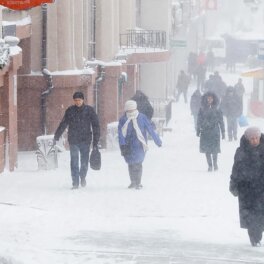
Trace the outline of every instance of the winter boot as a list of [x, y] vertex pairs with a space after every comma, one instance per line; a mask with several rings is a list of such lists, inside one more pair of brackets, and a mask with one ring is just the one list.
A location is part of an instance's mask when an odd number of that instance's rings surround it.
[[219, 170], [218, 169], [217, 160], [217, 154], [213, 154], [212, 157], [213, 155], [213, 166], [215, 171]]
[[86, 179], [85, 178], [81, 178], [81, 186], [84, 187], [86, 186]]
[[208, 172], [211, 172], [212, 170], [212, 163], [211, 154], [210, 153], [206, 153], [206, 157], [208, 166]]

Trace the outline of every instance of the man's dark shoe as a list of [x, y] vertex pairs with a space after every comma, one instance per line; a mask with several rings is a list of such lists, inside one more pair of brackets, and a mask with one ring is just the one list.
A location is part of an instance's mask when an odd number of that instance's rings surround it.
[[217, 171], [218, 169], [218, 165], [215, 165], [214, 167], [214, 171]]
[[85, 178], [81, 178], [81, 186], [84, 187], [86, 186], [86, 179]]
[[136, 184], [135, 183], [131, 183], [128, 187], [130, 189], [137, 187], [136, 186]]
[[211, 172], [212, 171], [212, 167], [210, 165], [208, 168], [208, 172]]
[[77, 185], [73, 185], [71, 189], [74, 190], [74, 189], [78, 189], [79, 186]]

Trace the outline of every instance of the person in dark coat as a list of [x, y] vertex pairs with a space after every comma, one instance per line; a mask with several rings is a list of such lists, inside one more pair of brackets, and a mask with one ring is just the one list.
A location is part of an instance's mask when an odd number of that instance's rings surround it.
[[[55, 141], [58, 141], [61, 136], [66, 128], [68, 127], [68, 140], [70, 148], [71, 166], [72, 189], [77, 189], [79, 186], [79, 177], [81, 180], [81, 186], [84, 187], [86, 186], [86, 175], [88, 170], [88, 166], [90, 147], [91, 143], [93, 144], [93, 148], [97, 148], [100, 136], [100, 130], [99, 123], [97, 115], [92, 107], [84, 104], [84, 96], [82, 92], [75, 92], [73, 95], [74, 105], [73, 105], [66, 109], [64, 116], [55, 133], [54, 138]], [[79, 154], [80, 156], [80, 165], [80, 169], [79, 166]]]
[[236, 197], [238, 196], [239, 205], [240, 227], [248, 230], [249, 238], [252, 246], [259, 246], [262, 238], [262, 234], [264, 230], [264, 136], [258, 127], [249, 127], [241, 138], [240, 145], [236, 151], [234, 158], [234, 162], [230, 179], [229, 191]]
[[242, 113], [243, 111], [243, 97], [245, 92], [245, 88], [243, 82], [242, 83], [242, 78], [239, 78], [237, 83], [234, 86], [235, 91], [238, 96], [240, 99], [241, 106], [242, 108]]
[[142, 164], [144, 160], [147, 149], [148, 151], [147, 138], [147, 132], [151, 135], [154, 141], [157, 146], [161, 147], [162, 143], [159, 137], [155, 132], [148, 118], [137, 110], [137, 103], [133, 100], [128, 100], [125, 104], [124, 109], [125, 111], [124, 115], [120, 118], [118, 125], [118, 133], [119, 143], [121, 154], [125, 160], [128, 165], [128, 169], [131, 183], [128, 187], [129, 188], [141, 189], [142, 187], [141, 181], [142, 175]]
[[200, 91], [200, 90], [196, 89], [198, 90], [195, 90], [191, 97], [190, 101], [190, 105], [191, 113], [192, 114], [194, 119], [195, 131], [197, 131], [197, 119], [199, 110], [201, 105], [201, 101], [202, 95]]
[[202, 96], [201, 107], [198, 114], [197, 125], [197, 136], [200, 137], [200, 152], [205, 153], [208, 165], [208, 171], [213, 171], [211, 169], [218, 170], [217, 157], [220, 152], [220, 130], [222, 135], [222, 139], [226, 138], [225, 137], [225, 129], [222, 112], [218, 108], [218, 98], [214, 93], [208, 92]]
[[237, 94], [236, 94], [235, 90], [232, 86], [228, 86], [226, 92], [225, 96], [222, 98], [221, 105], [220, 107], [223, 113], [227, 120], [227, 125], [228, 137], [229, 141], [236, 140], [237, 140], [237, 128], [238, 126], [237, 121], [238, 117], [242, 114], [242, 108], [241, 101]]
[[138, 90], [137, 90], [135, 94], [131, 99], [137, 102], [137, 110], [141, 113], [145, 114], [148, 118], [150, 120], [151, 120], [153, 116], [154, 110], [148, 98], [142, 91]]
[[176, 86], [177, 95], [176, 96], [176, 102], [180, 101], [179, 100], [180, 95], [183, 94], [185, 103], [187, 103], [187, 93], [190, 81], [190, 79], [188, 75], [182, 70], [181, 70], [179, 75], [178, 78]]

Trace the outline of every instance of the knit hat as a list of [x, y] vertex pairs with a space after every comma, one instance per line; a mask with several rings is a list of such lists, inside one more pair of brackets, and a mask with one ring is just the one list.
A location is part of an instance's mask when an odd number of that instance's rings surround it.
[[253, 137], [259, 137], [260, 139], [261, 135], [261, 132], [259, 128], [257, 127], [250, 127], [246, 129], [244, 133], [245, 136], [248, 140]]
[[75, 92], [73, 95], [73, 99], [78, 99], [76, 98], [80, 99], [83, 99], [84, 101], [84, 96], [82, 92]]
[[132, 100], [127, 100], [129, 101], [126, 101], [124, 108], [125, 111], [136, 110], [137, 109], [137, 105], [136, 101]]

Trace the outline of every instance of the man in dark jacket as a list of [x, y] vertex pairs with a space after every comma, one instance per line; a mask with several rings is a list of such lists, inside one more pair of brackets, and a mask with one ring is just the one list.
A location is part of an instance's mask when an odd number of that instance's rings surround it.
[[[93, 148], [97, 148], [98, 140], [99, 142], [100, 132], [99, 123], [97, 115], [92, 107], [84, 104], [84, 96], [82, 92], [75, 92], [73, 96], [74, 104], [67, 109], [63, 118], [60, 124], [55, 133], [54, 140], [57, 142], [64, 131], [68, 126], [68, 141], [70, 146], [71, 166], [72, 185], [72, 189], [77, 189], [79, 186], [79, 177], [81, 180], [81, 186], [84, 187], [86, 186], [86, 180], [85, 180], [88, 169], [89, 154], [90, 150], [90, 145], [92, 141], [93, 145]], [[81, 165], [79, 169], [79, 153], [80, 155], [80, 161]]]
[[236, 140], [237, 140], [237, 126], [238, 128], [237, 121], [238, 117], [242, 114], [242, 106], [241, 101], [237, 94], [232, 86], [228, 86], [226, 92], [225, 96], [222, 98], [221, 105], [220, 107], [224, 115], [227, 119], [227, 125], [228, 137], [229, 141]]
[[231, 177], [230, 178], [230, 185], [229, 190], [234, 196], [238, 196], [239, 205], [240, 227], [247, 229], [250, 241], [253, 247], [259, 246], [262, 238], [262, 233], [264, 230], [264, 136], [258, 127], [250, 127], [245, 132], [240, 141], [240, 145], [235, 154]]
[[179, 75], [178, 78], [176, 86], [177, 95], [176, 96], [176, 102], [180, 101], [179, 100], [180, 95], [183, 94], [185, 103], [187, 103], [187, 93], [190, 81], [190, 79], [188, 75], [182, 70], [181, 70]]

